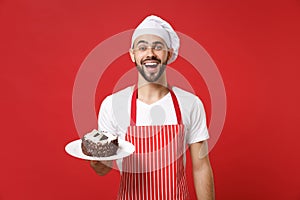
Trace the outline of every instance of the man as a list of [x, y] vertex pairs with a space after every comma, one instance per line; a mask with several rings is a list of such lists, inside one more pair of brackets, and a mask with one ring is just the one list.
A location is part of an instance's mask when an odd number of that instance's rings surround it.
[[[179, 39], [175, 31], [167, 22], [156, 16], [149, 16], [136, 28], [133, 34], [131, 48], [129, 53], [132, 60], [136, 65], [138, 72], [138, 81], [137, 86], [127, 88], [109, 96], [102, 103], [98, 117], [99, 129], [118, 134], [120, 138], [124, 139], [134, 144], [137, 149], [132, 156], [117, 161], [121, 174], [121, 180], [118, 199], [191, 199], [188, 192], [185, 171], [185, 145], [187, 143], [191, 156], [194, 184], [197, 198], [203, 200], [214, 200], [214, 190], [213, 175], [208, 156], [207, 140], [209, 137], [206, 125], [205, 111], [199, 98], [192, 94], [175, 87], [168, 86], [165, 67], [177, 58], [179, 45]], [[99, 176], [105, 175], [111, 170], [112, 161], [103, 162], [91, 161], [91, 166]]]

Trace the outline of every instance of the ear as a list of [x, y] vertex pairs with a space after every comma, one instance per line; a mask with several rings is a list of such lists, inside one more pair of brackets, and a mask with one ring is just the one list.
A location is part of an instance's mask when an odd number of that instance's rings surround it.
[[129, 52], [132, 62], [135, 62], [134, 54], [133, 49], [129, 49]]
[[172, 57], [173, 53], [173, 49], [171, 48], [169, 49], [168, 50], [168, 54], [167, 61], [169, 61]]

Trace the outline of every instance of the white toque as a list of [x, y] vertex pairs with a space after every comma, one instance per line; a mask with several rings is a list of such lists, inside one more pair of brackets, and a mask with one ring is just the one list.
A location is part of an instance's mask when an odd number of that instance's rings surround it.
[[168, 64], [169, 64], [176, 60], [176, 59], [178, 55], [178, 50], [180, 45], [180, 41], [178, 36], [174, 30], [169, 23], [159, 17], [153, 15], [146, 17], [137, 27], [132, 35], [131, 46], [132, 48], [136, 38], [142, 35], [149, 34], [155, 35], [158, 36], [164, 40], [168, 48], [174, 49], [173, 50], [173, 54], [171, 58], [169, 59]]

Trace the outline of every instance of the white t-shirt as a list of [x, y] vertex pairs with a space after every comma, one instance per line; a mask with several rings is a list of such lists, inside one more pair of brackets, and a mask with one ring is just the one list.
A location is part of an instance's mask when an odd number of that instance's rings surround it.
[[[111, 133], [115, 133], [124, 139], [130, 122], [131, 100], [133, 92], [133, 87], [128, 87], [105, 98], [101, 105], [98, 120], [98, 129], [110, 132]], [[187, 144], [190, 144], [206, 140], [209, 136], [206, 124], [206, 117], [203, 105], [200, 99], [193, 94], [185, 91], [174, 86], [172, 89], [176, 95], [179, 105], [185, 130], [185, 139]], [[170, 92], [169, 93], [156, 102], [150, 105], [144, 103], [137, 99], [137, 114], [136, 124], [137, 126], [160, 125], [166, 125], [177, 124], [176, 113]]]

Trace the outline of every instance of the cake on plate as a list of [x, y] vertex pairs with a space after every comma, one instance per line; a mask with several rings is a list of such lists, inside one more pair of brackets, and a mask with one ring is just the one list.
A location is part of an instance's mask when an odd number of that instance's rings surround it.
[[83, 136], [81, 145], [82, 151], [85, 155], [96, 157], [106, 157], [116, 155], [117, 151], [119, 147], [118, 141], [118, 137], [115, 135], [108, 133], [109, 132], [99, 131], [94, 129], [93, 131]]

